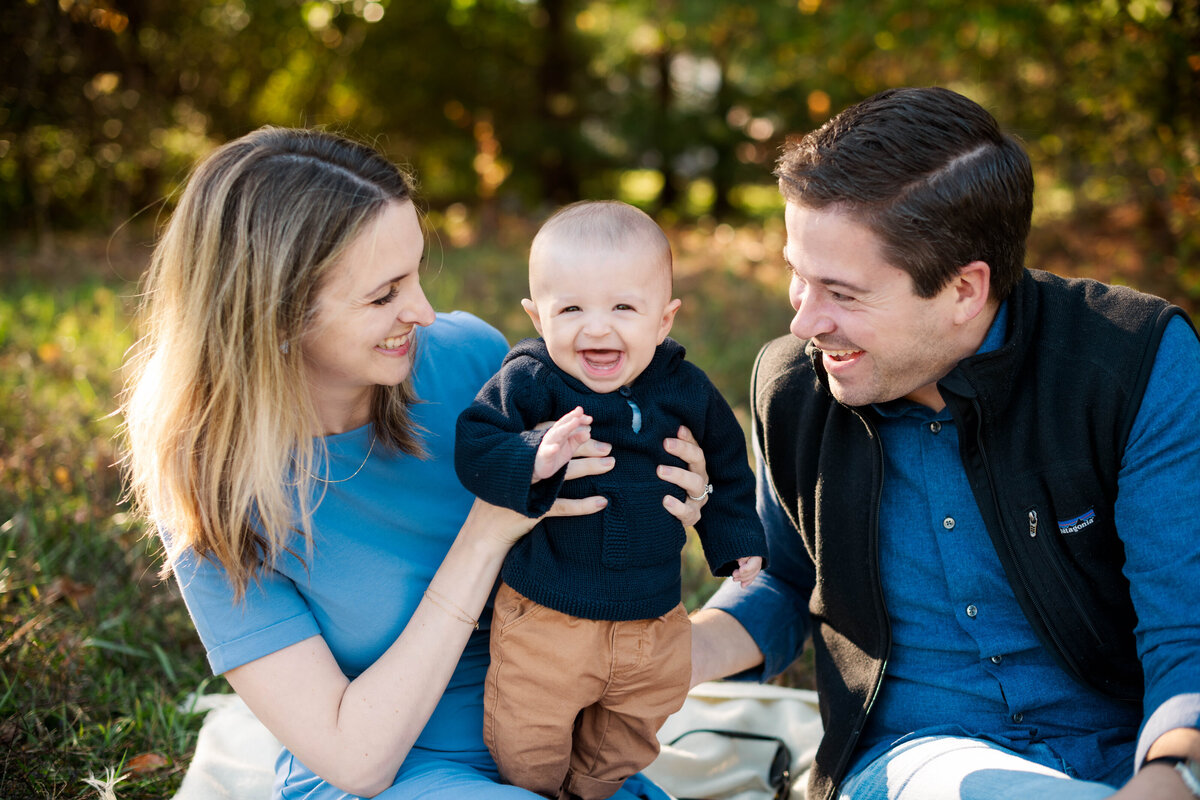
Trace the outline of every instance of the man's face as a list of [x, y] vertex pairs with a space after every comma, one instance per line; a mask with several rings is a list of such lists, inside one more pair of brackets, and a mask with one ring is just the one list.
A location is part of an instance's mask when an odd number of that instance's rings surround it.
[[937, 410], [945, 406], [935, 385], [965, 354], [955, 335], [955, 299], [957, 292], [953, 282], [930, 299], [917, 296], [910, 275], [884, 261], [877, 236], [843, 211], [834, 209], [814, 210], [789, 201], [785, 211], [787, 242], [783, 252], [792, 274], [788, 295], [796, 313], [789, 328], [796, 337], [809, 340], [822, 351], [821, 359], [834, 397], [845, 405], [860, 406], [904, 397]]

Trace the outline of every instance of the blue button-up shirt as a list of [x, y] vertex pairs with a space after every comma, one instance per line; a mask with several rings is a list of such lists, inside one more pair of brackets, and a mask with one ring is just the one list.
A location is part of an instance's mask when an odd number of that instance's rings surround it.
[[[959, 456], [957, 431], [950, 414], [903, 400], [874, 406], [885, 459], [880, 514], [880, 558], [884, 598], [892, 625], [893, 643], [881, 689], [850, 769], [853, 773], [902, 738], [932, 734], [965, 735], [993, 740], [1019, 752], [1032, 743], [1044, 743], [1057, 758], [1047, 766], [1116, 786], [1125, 782], [1151, 742], [1171, 727], [1200, 727], [1200, 442], [1200, 343], [1181, 319], [1168, 325], [1121, 467], [1115, 520], [1126, 549], [1126, 572], [1139, 618], [1136, 636], [1147, 679], [1144, 711], [1104, 697], [1074, 681], [1044, 648], [1021, 611], [983, 523]], [[733, 613], [765, 653], [760, 680], [780, 672], [800, 651], [808, 631], [807, 604], [813, 583], [813, 567], [766, 479], [758, 449], [758, 502], [771, 548], [770, 568], [747, 590], [727, 582], [708, 604]], [[979, 352], [995, 349], [1003, 342], [1006, 309], [1002, 307]], [[1047, 749], [1037, 749], [1029, 757], [1044, 761]]]

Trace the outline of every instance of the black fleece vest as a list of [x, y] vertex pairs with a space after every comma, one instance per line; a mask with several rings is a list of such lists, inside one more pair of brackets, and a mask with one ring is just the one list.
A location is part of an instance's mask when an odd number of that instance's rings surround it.
[[[1144, 686], [1133, 635], [1136, 617], [1123, 573], [1124, 551], [1113, 522], [1118, 470], [1165, 325], [1182, 309], [1129, 289], [1029, 270], [1009, 300], [1008, 332], [1001, 348], [964, 359], [937, 385], [958, 426], [962, 461], [981, 514], [1019, 603], [1037, 635], [1066, 671], [1083, 684], [1112, 697], [1139, 703]], [[843, 776], [880, 684], [892, 640], [877, 562], [878, 502], [882, 485], [882, 446], [869, 409], [844, 407], [829, 394], [819, 355], [788, 335], [765, 345], [755, 366], [752, 392], [757, 433], [771, 483], [816, 567], [816, 586], [811, 599], [816, 675], [825, 730], [810, 779], [809, 798], [829, 798]]]

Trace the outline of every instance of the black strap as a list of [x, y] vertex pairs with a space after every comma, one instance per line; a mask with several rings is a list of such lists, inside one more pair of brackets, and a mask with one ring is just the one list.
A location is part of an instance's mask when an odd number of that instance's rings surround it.
[[[769, 785], [775, 790], [774, 800], [789, 800], [791, 780], [790, 769], [792, 761], [790, 749], [782, 739], [776, 736], [734, 730], [702, 728], [686, 731], [668, 742], [668, 746], [672, 746], [689, 735], [700, 733], [708, 733], [738, 739], [773, 742], [777, 745], [776, 751], [768, 770]], [[681, 798], [677, 800], [711, 800], [708, 798]]]

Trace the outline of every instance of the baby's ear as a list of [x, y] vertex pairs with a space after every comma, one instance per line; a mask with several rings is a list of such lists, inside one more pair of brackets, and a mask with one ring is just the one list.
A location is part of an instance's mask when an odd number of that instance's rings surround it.
[[681, 300], [677, 298], [670, 301], [665, 308], [661, 319], [658, 337], [658, 343], [661, 344], [671, 330], [675, 316], [681, 306]]
[[521, 301], [522, 306], [530, 318], [535, 329], [540, 337], [542, 330], [539, 313], [535, 302], [528, 298], [526, 298]]

